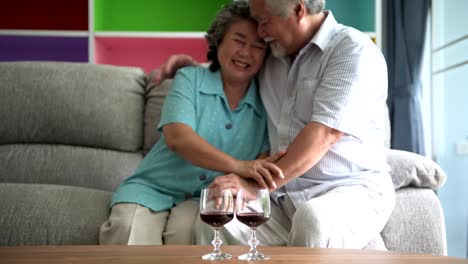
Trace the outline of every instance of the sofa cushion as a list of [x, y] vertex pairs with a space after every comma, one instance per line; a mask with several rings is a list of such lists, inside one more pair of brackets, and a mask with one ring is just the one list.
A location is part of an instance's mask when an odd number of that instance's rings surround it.
[[445, 172], [441, 169], [439, 165], [432, 160], [424, 156], [406, 151], [387, 149], [387, 161], [391, 168], [391, 175], [395, 189], [399, 189], [408, 186], [420, 187], [434, 189], [434, 190], [440, 188], [445, 183], [447, 176]]
[[84, 188], [54, 185], [0, 183], [0, 246], [37, 245], [73, 245], [98, 244], [98, 234], [100, 225], [107, 219], [109, 211], [110, 192], [96, 190]]
[[119, 150], [124, 151], [139, 151], [142, 147], [145, 75], [142, 69], [80, 63], [40, 62], [2, 62], [0, 66], [0, 119], [2, 123], [0, 127], [0, 144], [31, 143], [40, 143], [74, 145]]

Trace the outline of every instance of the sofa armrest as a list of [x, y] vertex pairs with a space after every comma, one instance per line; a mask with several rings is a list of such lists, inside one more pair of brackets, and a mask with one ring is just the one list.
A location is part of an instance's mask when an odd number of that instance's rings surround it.
[[397, 190], [401, 188], [409, 186], [427, 188], [434, 190], [438, 189], [445, 183], [447, 176], [437, 163], [430, 159], [424, 156], [406, 151], [387, 149], [387, 161], [391, 168], [391, 172], [390, 172], [395, 189]]
[[438, 255], [447, 255], [447, 249], [445, 223], [443, 211], [439, 200], [433, 190], [425, 188], [418, 188], [408, 187], [396, 190], [396, 204], [394, 210], [381, 235], [388, 249], [394, 251], [416, 253], [422, 253]]

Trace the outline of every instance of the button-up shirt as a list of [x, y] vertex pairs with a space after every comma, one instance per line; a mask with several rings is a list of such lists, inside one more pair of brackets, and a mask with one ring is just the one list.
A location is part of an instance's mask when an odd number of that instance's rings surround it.
[[298, 55], [292, 63], [288, 57], [281, 58], [269, 57], [263, 70], [260, 75], [260, 92], [269, 117], [268, 124], [270, 142], [273, 153], [287, 148], [301, 130], [310, 122], [314, 121], [343, 132], [344, 136], [334, 145], [329, 150], [318, 163], [301, 176], [293, 180], [272, 194], [273, 198], [288, 194], [296, 207], [305, 202], [337, 186], [360, 184], [377, 189], [382, 182], [388, 183], [389, 171], [384, 152], [385, 126], [385, 103], [387, 95], [387, 73], [385, 61], [380, 51], [368, 36], [354, 29], [337, 23], [331, 12], [325, 11], [327, 17], [316, 34], [305, 47], [301, 49]]

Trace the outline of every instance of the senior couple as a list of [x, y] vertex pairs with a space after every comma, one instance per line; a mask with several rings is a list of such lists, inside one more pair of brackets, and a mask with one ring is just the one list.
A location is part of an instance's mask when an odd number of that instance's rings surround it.
[[[325, 0], [252, 0], [231, 2], [222, 8], [207, 32], [209, 68], [199, 67], [189, 56], [180, 55], [171, 57], [159, 70], [158, 81], [172, 77], [176, 71], [171, 89], [164, 103], [161, 120], [157, 127], [162, 133], [161, 138], [144, 159], [133, 175], [124, 181], [113, 195], [109, 219], [100, 228], [100, 244], [210, 244], [213, 230], [199, 219], [197, 199], [202, 188], [212, 187], [231, 188], [235, 193], [240, 187], [257, 186], [269, 188], [272, 205], [271, 219], [256, 230], [259, 240], [266, 245], [348, 248], [363, 249], [372, 243], [372, 248], [385, 249], [380, 233], [389, 218], [395, 204], [395, 194], [384, 152], [384, 116], [387, 91], [386, 63], [381, 53], [368, 37], [355, 29], [338, 24], [331, 12], [324, 9]], [[250, 233], [248, 227], [235, 220], [224, 226], [220, 233], [225, 244], [246, 244]]]

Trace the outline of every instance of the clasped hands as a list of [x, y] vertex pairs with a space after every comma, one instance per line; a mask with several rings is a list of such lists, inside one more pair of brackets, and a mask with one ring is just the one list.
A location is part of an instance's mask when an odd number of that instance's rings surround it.
[[277, 188], [276, 179], [284, 179], [284, 175], [282, 171], [275, 163], [285, 155], [286, 151], [281, 151], [266, 158], [247, 161], [239, 160], [235, 170], [229, 174], [217, 176], [208, 187], [211, 188], [232, 189], [234, 196], [240, 188], [259, 187], [273, 190]]

